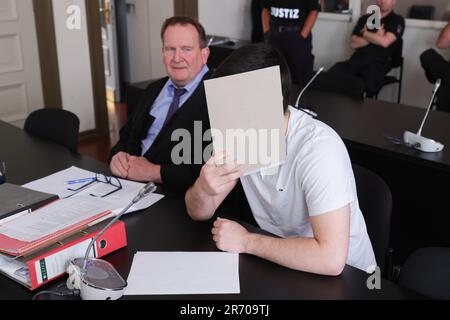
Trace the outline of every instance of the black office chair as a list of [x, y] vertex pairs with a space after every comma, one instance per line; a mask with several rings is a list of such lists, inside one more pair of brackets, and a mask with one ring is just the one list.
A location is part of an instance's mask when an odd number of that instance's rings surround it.
[[[403, 52], [403, 41], [400, 37], [393, 46], [395, 46], [393, 54], [389, 60], [389, 71], [395, 69], [399, 69], [398, 73], [398, 77], [389, 75], [385, 75], [383, 83], [383, 87], [392, 84], [398, 84], [398, 90], [397, 103], [401, 103], [401, 95], [403, 75], [403, 67], [404, 63]], [[375, 97], [378, 98], [378, 93]]]
[[416, 19], [433, 20], [434, 20], [435, 7], [434, 6], [426, 5], [415, 5], [411, 6], [408, 14], [408, 18]]
[[434, 247], [418, 249], [409, 256], [401, 269], [398, 280], [398, 284], [402, 286], [432, 299], [450, 299], [450, 248]]
[[373, 172], [368, 169], [353, 163], [353, 170], [355, 178], [358, 197], [359, 205], [364, 217], [366, 223], [367, 229], [374, 251], [377, 263], [380, 268], [382, 275], [388, 279], [391, 279], [392, 273], [392, 255], [393, 251], [389, 246], [389, 240], [391, 219], [392, 203], [392, 197], [390, 189], [383, 179]]
[[80, 122], [78, 117], [73, 113], [66, 110], [54, 108], [44, 108], [32, 112], [28, 116], [25, 122], [24, 129], [29, 134], [50, 140], [66, 147], [73, 152], [77, 152], [78, 135]]
[[330, 71], [321, 73], [311, 85], [309, 89], [313, 91], [332, 92], [340, 94], [356, 99], [360, 100], [364, 98], [365, 93], [365, 89], [363, 81], [359, 77], [349, 74]]

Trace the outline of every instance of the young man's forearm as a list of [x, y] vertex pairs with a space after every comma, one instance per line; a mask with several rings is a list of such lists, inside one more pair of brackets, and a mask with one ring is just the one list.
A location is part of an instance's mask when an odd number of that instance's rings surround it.
[[220, 204], [221, 203], [217, 204], [218, 200], [214, 197], [207, 194], [202, 191], [197, 182], [186, 192], [185, 201], [187, 209], [189, 215], [193, 220], [202, 221], [209, 220], [214, 214]]
[[246, 253], [254, 255], [292, 269], [308, 272], [326, 275], [335, 276], [340, 274], [345, 266], [347, 255], [347, 250], [336, 250], [336, 247], [327, 243], [321, 243], [317, 240], [313, 238], [297, 238], [285, 239], [275, 238], [258, 234], [249, 234], [246, 246]]

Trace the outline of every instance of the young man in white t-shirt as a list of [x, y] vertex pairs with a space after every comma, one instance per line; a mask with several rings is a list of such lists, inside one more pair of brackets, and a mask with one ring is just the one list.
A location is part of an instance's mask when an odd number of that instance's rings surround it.
[[223, 164], [224, 153], [218, 153], [207, 162], [195, 184], [186, 193], [186, 203], [189, 215], [195, 220], [207, 220], [213, 217], [217, 209], [237, 184], [240, 179], [255, 220], [261, 228], [277, 236], [275, 237], [251, 233], [235, 221], [218, 218], [214, 223], [212, 234], [218, 248], [223, 251], [252, 254], [290, 268], [303, 271], [327, 275], [339, 275], [347, 264], [369, 272], [377, 265], [364, 220], [358, 204], [355, 182], [349, 157], [346, 148], [339, 136], [328, 126], [303, 112], [288, 106], [290, 86], [289, 70], [282, 56], [268, 44], [254, 44], [237, 50], [216, 70], [215, 77], [250, 71], [276, 65], [280, 65], [284, 102], [287, 155], [286, 159], [275, 174], [266, 175], [262, 171], [243, 177], [239, 165], [227, 163]]

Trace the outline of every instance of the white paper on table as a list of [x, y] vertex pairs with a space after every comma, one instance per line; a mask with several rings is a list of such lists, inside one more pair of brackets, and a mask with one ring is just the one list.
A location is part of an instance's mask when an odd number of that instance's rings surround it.
[[170, 295], [177, 294], [181, 295], [186, 294], [236, 294], [240, 293], [239, 275], [239, 254], [219, 252], [137, 252], [134, 257], [130, 273], [127, 280], [128, 284], [125, 295]]
[[[75, 189], [84, 183], [69, 185], [65, 182], [72, 180], [90, 178], [94, 178], [96, 173], [73, 166], [69, 168], [55, 173], [46, 177], [28, 183], [22, 186], [27, 188], [48, 193], [57, 194], [61, 199], [70, 196], [76, 192], [67, 189], [71, 187]], [[114, 214], [118, 214], [123, 208], [131, 202], [131, 201], [144, 186], [146, 184], [127, 180], [119, 179], [123, 188], [104, 198], [114, 205], [112, 209]], [[97, 182], [90, 185], [85, 189], [73, 195], [73, 197], [84, 196], [89, 196], [90, 193], [97, 194], [105, 194], [115, 188], [114, 186]], [[128, 213], [146, 208], [161, 200], [164, 196], [160, 194], [152, 193], [134, 205], [127, 211]], [[92, 197], [94, 201], [100, 198]]]
[[246, 176], [262, 168], [275, 167], [283, 162], [286, 157], [286, 143], [284, 126], [283, 103], [280, 70], [279, 65], [254, 71], [204, 81], [214, 149], [215, 153], [225, 150], [232, 160], [236, 160], [243, 165], [243, 170]]

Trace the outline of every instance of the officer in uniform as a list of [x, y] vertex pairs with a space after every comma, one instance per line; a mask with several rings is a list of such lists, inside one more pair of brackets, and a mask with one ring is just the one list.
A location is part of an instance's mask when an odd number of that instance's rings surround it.
[[298, 84], [304, 86], [312, 73], [314, 61], [314, 57], [312, 53], [312, 36], [311, 32], [316, 21], [319, 12], [321, 8], [320, 4], [320, 0], [264, 0], [262, 18], [263, 31], [267, 40], [285, 56], [292, 74], [293, 82]]
[[397, 0], [378, 0], [381, 16], [381, 24], [379, 29], [368, 27], [368, 20], [372, 15], [365, 15], [360, 18], [354, 29], [351, 41], [351, 47], [356, 50], [349, 60], [338, 63], [329, 70], [329, 74], [333, 74], [333, 76], [340, 74], [351, 75], [358, 77], [364, 82], [365, 92], [367, 97], [372, 97], [376, 96], [383, 86], [384, 77], [390, 68], [390, 60], [398, 44], [397, 40], [401, 38], [404, 32], [405, 25], [405, 21], [403, 17], [394, 13], [393, 9]]
[[[435, 83], [437, 79], [441, 79], [442, 83], [437, 95], [436, 108], [438, 110], [450, 112], [450, 61], [448, 61], [434, 49], [427, 49], [420, 57], [421, 64], [425, 71], [426, 77], [431, 83]], [[445, 49], [450, 48], [450, 21], [441, 32], [439, 37], [436, 42], [436, 47], [440, 49]]]

